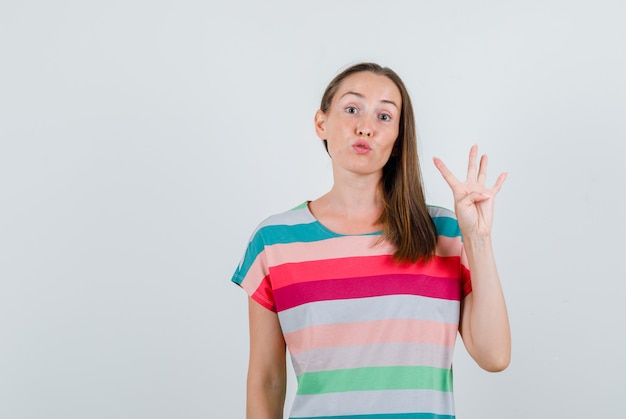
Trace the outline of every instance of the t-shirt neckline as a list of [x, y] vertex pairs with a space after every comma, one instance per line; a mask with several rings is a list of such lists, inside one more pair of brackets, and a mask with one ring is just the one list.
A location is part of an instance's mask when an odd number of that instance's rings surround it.
[[374, 236], [381, 235], [382, 231], [378, 231], [366, 233], [350, 234], [346, 234], [338, 233], [334, 231], [327, 227], [317, 219], [310, 209], [309, 205], [312, 201], [308, 200], [303, 203], [304, 209], [309, 217], [314, 221], [315, 225], [319, 227], [323, 231], [333, 236], [338, 237], [349, 237], [370, 236]]

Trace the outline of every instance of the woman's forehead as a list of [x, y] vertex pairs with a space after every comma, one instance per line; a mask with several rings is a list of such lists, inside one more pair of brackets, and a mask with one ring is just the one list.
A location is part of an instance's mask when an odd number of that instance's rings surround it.
[[399, 108], [401, 105], [401, 94], [399, 89], [393, 81], [386, 76], [375, 74], [371, 72], [360, 72], [351, 75], [345, 78], [338, 87], [335, 97], [336, 101], [347, 95], [354, 95], [363, 98], [395, 103]]

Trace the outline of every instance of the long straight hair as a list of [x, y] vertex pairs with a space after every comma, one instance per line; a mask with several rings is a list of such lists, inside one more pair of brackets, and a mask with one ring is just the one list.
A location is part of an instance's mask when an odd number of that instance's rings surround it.
[[413, 109], [408, 91], [400, 77], [392, 70], [374, 63], [365, 62], [354, 65], [342, 71], [328, 84], [321, 101], [320, 110], [325, 113], [329, 111], [333, 98], [344, 79], [353, 74], [361, 72], [368, 72], [387, 77], [397, 86], [401, 94], [402, 102], [398, 134], [390, 158], [383, 168], [381, 191], [384, 207], [379, 220], [383, 226], [383, 234], [395, 247], [394, 258], [399, 262], [428, 261], [435, 253], [437, 235], [435, 226], [426, 206], [422, 179], [417, 151], [417, 139]]

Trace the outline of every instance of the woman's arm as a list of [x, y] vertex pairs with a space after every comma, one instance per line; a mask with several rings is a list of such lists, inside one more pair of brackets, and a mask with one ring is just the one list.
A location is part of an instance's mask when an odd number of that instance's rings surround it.
[[491, 372], [503, 371], [510, 364], [511, 344], [510, 330], [506, 306], [493, 254], [490, 237], [484, 238], [473, 238], [464, 240], [465, 249], [467, 254], [472, 278], [472, 291], [463, 299], [460, 326], [460, 332], [465, 346], [468, 352], [481, 368]]
[[452, 190], [455, 202], [455, 211], [464, 240], [464, 245], [472, 278], [472, 292], [465, 297], [462, 303], [460, 326], [460, 332], [468, 352], [481, 367], [489, 371], [500, 371], [506, 368], [510, 362], [511, 344], [510, 329], [506, 306], [497, 270], [492, 246], [491, 235], [493, 216], [494, 198], [504, 182], [507, 174], [502, 174], [498, 177], [494, 186], [490, 188], [485, 187], [487, 172], [487, 157], [483, 155], [477, 170], [476, 164], [477, 146], [472, 146], [470, 153], [466, 182], [460, 182], [439, 159], [434, 159], [435, 164]]
[[277, 314], [269, 310], [253, 300], [249, 298], [250, 354], [247, 381], [246, 419], [282, 419], [286, 389], [286, 346], [279, 323]]

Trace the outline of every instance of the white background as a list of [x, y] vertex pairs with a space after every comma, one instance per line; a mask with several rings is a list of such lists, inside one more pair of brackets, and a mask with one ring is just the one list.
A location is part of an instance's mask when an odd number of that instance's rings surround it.
[[246, 296], [229, 281], [253, 229], [262, 218], [323, 194], [331, 186], [331, 164], [313, 130], [312, 118], [327, 82], [346, 65], [369, 59], [391, 67], [402, 76], [413, 98], [420, 137], [419, 144], [429, 203], [451, 207], [451, 193], [432, 165], [432, 156], [439, 156], [461, 177], [469, 148], [475, 142], [491, 156], [491, 181], [503, 170], [510, 176], [497, 200], [494, 239], [513, 330], [513, 363], [499, 375], [481, 371], [458, 344], [454, 370], [458, 418], [626, 418], [623, 400], [626, 344], [624, 243], [624, 175], [626, 128], [626, 4], [622, 1], [322, 1], [81, 1], [3, 0], [0, 6], [0, 417], [4, 419], [165, 418], [240, 418], [244, 417], [247, 332]]

